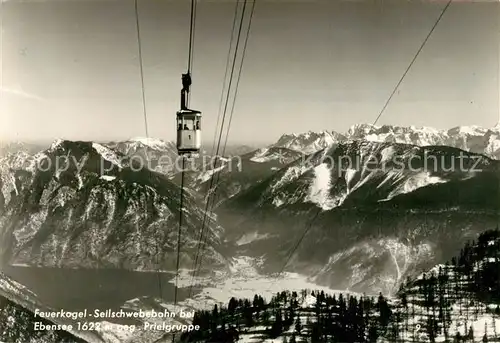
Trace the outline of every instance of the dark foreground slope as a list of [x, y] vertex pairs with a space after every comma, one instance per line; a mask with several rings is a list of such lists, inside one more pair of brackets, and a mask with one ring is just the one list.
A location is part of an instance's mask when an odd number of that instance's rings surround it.
[[45, 325], [55, 325], [53, 323], [43, 319], [35, 317], [34, 313], [24, 308], [0, 295], [0, 342], [11, 343], [85, 343], [86, 341], [75, 336], [67, 331], [35, 330], [35, 322], [39, 322]]
[[[24, 287], [6, 276], [0, 272], [0, 342], [11, 343], [92, 343], [104, 342], [98, 333], [91, 331], [77, 331], [74, 323], [58, 320], [54, 322], [35, 316], [35, 310], [47, 312], [52, 310], [46, 307], [38, 301], [36, 296]], [[61, 325], [61, 330], [35, 330], [35, 321], [47, 325]], [[68, 325], [73, 324], [73, 328], [68, 328]]]

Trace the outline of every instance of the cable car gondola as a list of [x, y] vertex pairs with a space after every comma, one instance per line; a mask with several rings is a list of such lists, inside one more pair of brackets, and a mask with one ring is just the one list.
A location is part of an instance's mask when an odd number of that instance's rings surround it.
[[187, 107], [187, 95], [189, 92], [189, 88], [191, 84], [191, 78], [189, 72], [186, 74], [182, 74], [182, 81], [183, 87], [181, 91], [181, 109], [177, 113], [177, 149], [179, 155], [196, 155], [199, 153], [201, 146], [201, 119], [202, 115], [200, 111], [189, 109]]

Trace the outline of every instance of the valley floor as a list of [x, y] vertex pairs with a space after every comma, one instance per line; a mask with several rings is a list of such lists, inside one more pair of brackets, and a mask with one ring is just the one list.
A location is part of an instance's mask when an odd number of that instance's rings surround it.
[[[215, 304], [226, 304], [232, 297], [240, 299], [245, 298], [252, 299], [256, 293], [269, 300], [273, 295], [284, 290], [291, 291], [299, 291], [305, 289], [318, 290], [327, 293], [340, 293], [340, 291], [316, 285], [308, 281], [306, 277], [293, 273], [284, 273], [278, 277], [271, 275], [262, 275], [258, 273], [257, 269], [261, 261], [247, 256], [240, 256], [233, 259], [230, 272], [226, 273], [221, 272], [210, 278], [197, 277], [193, 283], [191, 271], [181, 270], [178, 281], [179, 288], [189, 289], [191, 285], [201, 290], [192, 297], [179, 302], [175, 308], [172, 303], [168, 303], [149, 297], [136, 298], [125, 303], [123, 308], [134, 310], [142, 309], [142, 311], [167, 309], [171, 312], [178, 313], [182, 310], [186, 312], [211, 309]], [[116, 325], [112, 331], [104, 332], [110, 343], [129, 342], [137, 342], [138, 337], [145, 342], [153, 340], [151, 336], [158, 336], [157, 332], [146, 333], [138, 331], [130, 332]], [[156, 324], [167, 320], [169, 325], [188, 324], [189, 320], [169, 318], [171, 319], [157, 319]], [[171, 335], [166, 335], [160, 342], [171, 340]], [[174, 278], [170, 283], [175, 283]], [[350, 292], [341, 291], [346, 294]]]

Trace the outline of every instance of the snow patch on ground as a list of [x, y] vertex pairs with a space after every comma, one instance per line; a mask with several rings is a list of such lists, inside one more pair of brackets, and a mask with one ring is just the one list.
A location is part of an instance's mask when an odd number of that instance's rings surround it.
[[421, 173], [411, 176], [406, 182], [389, 194], [386, 200], [389, 200], [397, 195], [409, 193], [414, 191], [419, 188], [434, 184], [442, 183], [446, 183], [447, 181], [441, 178], [436, 176], [432, 176], [429, 172], [421, 172]]
[[260, 163], [267, 162], [269, 159], [269, 157], [266, 157], [266, 155], [269, 150], [268, 148], [262, 148], [264, 149], [259, 149], [251, 159], [250, 157], [250, 161]]
[[352, 168], [348, 168], [345, 173], [345, 179], [348, 191], [349, 192], [351, 185], [351, 183], [355, 176], [357, 172], [357, 170]]
[[275, 207], [279, 207], [283, 205], [284, 203], [285, 205], [285, 201], [282, 199], [278, 197], [275, 197], [272, 202], [272, 203]]
[[92, 145], [93, 149], [97, 151], [103, 158], [121, 168], [122, 168], [122, 165], [116, 154], [110, 149], [100, 144], [96, 143], [92, 143]]
[[51, 150], [55, 149], [64, 142], [63, 141], [62, 139], [56, 139], [51, 145], [49, 148]]
[[225, 164], [221, 166], [208, 171], [201, 173], [200, 174], [197, 178], [197, 180], [202, 180], [199, 182], [203, 183], [209, 181], [213, 174], [214, 174], [224, 169], [225, 168]]
[[397, 151], [391, 146], [386, 148], [381, 151], [381, 163], [384, 164], [391, 160]]
[[248, 244], [253, 242], [256, 241], [268, 238], [269, 236], [269, 234], [259, 234], [258, 232], [254, 232], [252, 233], [246, 234], [241, 237], [236, 243], [239, 246]]
[[271, 187], [272, 192], [273, 191], [286, 184], [292, 182], [297, 179], [302, 175], [308, 170], [311, 169], [305, 165], [301, 165], [299, 166], [295, 166], [287, 168], [285, 172], [281, 178]]
[[324, 210], [329, 210], [335, 207], [337, 205], [330, 196], [331, 182], [331, 171], [326, 163], [322, 163], [313, 169], [314, 171], [315, 177], [310, 187], [309, 194], [305, 200], [316, 204]]

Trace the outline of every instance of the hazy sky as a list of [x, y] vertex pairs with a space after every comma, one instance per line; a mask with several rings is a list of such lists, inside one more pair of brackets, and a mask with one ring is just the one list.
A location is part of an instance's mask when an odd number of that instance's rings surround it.
[[[230, 141], [250, 142], [276, 140], [282, 133], [324, 129], [342, 131], [356, 123], [373, 121], [445, 5], [445, 1], [422, 2], [396, 1], [313, 1], [257, 0], [247, 52], [230, 134]], [[58, 138], [90, 140], [120, 139], [145, 135], [142, 110], [139, 66], [133, 0], [99, 0], [35, 1], [1, 0], [2, 4], [2, 77], [0, 139], [51, 140]], [[447, 128], [458, 125], [494, 126], [499, 116], [499, 81], [500, 3], [454, 1], [438, 26], [379, 123]], [[175, 113], [179, 106], [180, 78], [186, 67], [187, 58], [190, 0], [140, 0], [139, 4], [150, 136], [168, 139], [174, 138]], [[191, 107], [204, 111], [204, 140], [213, 139], [221, 92], [235, 4], [232, 0], [198, 0]]]

